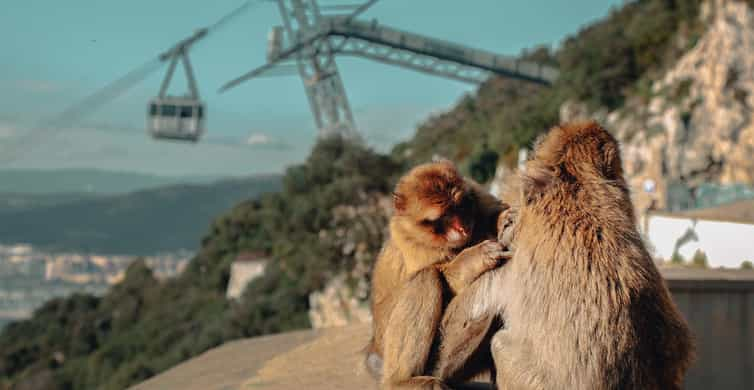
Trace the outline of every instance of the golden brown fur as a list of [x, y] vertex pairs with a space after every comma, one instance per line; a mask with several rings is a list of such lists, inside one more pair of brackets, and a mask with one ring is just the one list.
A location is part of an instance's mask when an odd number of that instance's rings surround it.
[[[368, 365], [372, 371], [380, 371], [377, 366], [382, 362], [381, 382], [384, 388], [443, 388], [442, 380], [448, 377], [434, 378], [425, 376], [430, 369], [432, 348], [436, 340], [445, 301], [451, 296], [461, 292], [482, 273], [497, 266], [505, 255], [496, 240], [483, 240], [496, 237], [496, 219], [505, 206], [475, 183], [463, 179], [450, 162], [437, 162], [416, 167], [398, 182], [394, 196], [395, 213], [390, 222], [390, 236], [376, 262], [372, 277], [373, 338], [368, 348]], [[479, 332], [487, 333], [492, 317], [478, 322]], [[477, 347], [482, 339], [477, 339]]]
[[[492, 346], [499, 387], [505, 389], [567, 389], [590, 390], [636, 389], [648, 390], [681, 389], [684, 375], [693, 358], [693, 344], [688, 327], [672, 301], [667, 288], [645, 247], [637, 230], [616, 140], [595, 122], [555, 126], [538, 144], [520, 179], [520, 191], [515, 193], [517, 213], [515, 225], [500, 232], [513, 240], [513, 258], [504, 266], [484, 274], [455, 299], [446, 310], [443, 328], [457, 329], [464, 321], [500, 313], [506, 326], [493, 337]], [[465, 342], [463, 332], [451, 331], [445, 345], [448, 350]]]

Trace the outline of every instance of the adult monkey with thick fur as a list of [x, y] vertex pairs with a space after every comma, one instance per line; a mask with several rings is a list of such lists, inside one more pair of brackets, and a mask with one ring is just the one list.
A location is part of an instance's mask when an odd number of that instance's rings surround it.
[[[464, 179], [450, 162], [444, 161], [417, 166], [400, 180], [394, 194], [395, 213], [390, 222], [390, 238], [385, 244], [375, 265], [372, 278], [373, 338], [369, 345], [367, 363], [374, 373], [382, 364], [381, 381], [383, 388], [443, 388], [443, 378], [424, 376], [429, 368], [430, 353], [438, 330], [445, 303], [450, 297], [460, 293], [482, 273], [498, 266], [506, 254], [495, 238], [497, 218], [505, 206], [475, 183]], [[478, 345], [489, 330], [492, 316], [475, 322], [473, 342]], [[493, 365], [488, 351], [488, 365], [483, 368]]]
[[652, 390], [681, 389], [685, 373], [693, 359], [693, 342], [687, 325], [672, 301], [666, 286], [643, 243], [637, 228], [628, 188], [624, 179], [618, 145], [615, 138], [593, 121], [556, 126], [537, 143], [533, 157], [520, 177], [520, 189], [513, 198], [517, 214], [514, 225], [499, 232], [513, 240], [513, 257], [506, 265], [483, 275], [450, 303], [443, 321], [446, 336], [439, 352], [439, 360], [452, 360], [452, 351], [469, 337], [460, 331], [463, 321], [500, 313], [506, 325], [491, 339], [498, 386], [502, 389], [553, 389], [604, 390], [631, 389]]

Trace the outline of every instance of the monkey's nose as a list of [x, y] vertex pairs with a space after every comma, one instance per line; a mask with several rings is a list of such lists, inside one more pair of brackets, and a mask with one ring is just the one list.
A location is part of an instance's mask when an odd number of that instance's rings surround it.
[[453, 242], [455, 241], [459, 241], [467, 238], [468, 234], [463, 228], [450, 228], [446, 236], [448, 240], [449, 241]]

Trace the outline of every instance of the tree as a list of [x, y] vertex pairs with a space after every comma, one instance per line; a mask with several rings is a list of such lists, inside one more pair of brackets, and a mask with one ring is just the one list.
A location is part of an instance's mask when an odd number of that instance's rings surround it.
[[680, 253], [676, 251], [676, 252], [673, 253], [670, 260], [671, 263], [677, 265], [681, 265], [685, 263], [685, 259], [683, 257]]
[[473, 156], [470, 165], [470, 172], [473, 179], [480, 183], [484, 183], [490, 180], [494, 177], [499, 157], [498, 153], [490, 149], [485, 145], [482, 151]]

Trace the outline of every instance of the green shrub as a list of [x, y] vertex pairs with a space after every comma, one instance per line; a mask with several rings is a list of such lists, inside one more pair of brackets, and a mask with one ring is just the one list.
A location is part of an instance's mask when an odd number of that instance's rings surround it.
[[691, 261], [691, 264], [696, 267], [701, 268], [709, 268], [708, 260], [707, 256], [702, 250], [698, 249], [697, 249], [694, 254]]
[[685, 264], [686, 261], [681, 254], [676, 251], [672, 255], [670, 261], [672, 264], [679, 265]]
[[473, 156], [471, 160], [470, 169], [471, 177], [479, 183], [484, 183], [490, 180], [494, 177], [499, 157], [498, 153], [485, 147], [482, 151]]

